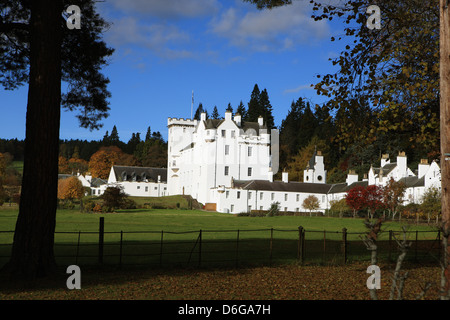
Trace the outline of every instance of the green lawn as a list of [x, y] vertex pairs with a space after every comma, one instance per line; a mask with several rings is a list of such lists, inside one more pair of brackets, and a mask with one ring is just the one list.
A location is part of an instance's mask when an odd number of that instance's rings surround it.
[[[98, 234], [100, 217], [104, 217], [105, 224], [104, 249], [105, 262], [113, 264], [124, 263], [186, 265], [216, 261], [225, 261], [233, 263], [296, 261], [298, 250], [298, 226], [305, 228], [305, 260], [322, 263], [329, 262], [338, 262], [342, 260], [342, 228], [347, 228], [349, 244], [349, 259], [367, 259], [369, 255], [360, 238], [365, 231], [362, 219], [298, 216], [254, 217], [247, 217], [197, 210], [157, 209], [136, 209], [104, 214], [81, 213], [76, 210], [58, 210], [56, 222], [55, 253], [61, 263], [96, 263], [98, 259]], [[13, 231], [19, 210], [4, 205], [0, 210], [0, 231]], [[388, 234], [388, 230], [401, 231], [402, 224], [395, 222], [386, 222], [379, 241], [385, 257], [389, 255], [390, 250], [387, 245]], [[13, 232], [5, 233], [0, 232], [0, 264], [6, 262], [13, 236]], [[435, 230], [432, 226], [407, 224], [410, 239], [415, 239], [415, 230], [424, 231]], [[429, 238], [427, 245], [436, 246], [436, 232], [419, 233], [419, 239]], [[198, 238], [202, 229], [201, 243]]]

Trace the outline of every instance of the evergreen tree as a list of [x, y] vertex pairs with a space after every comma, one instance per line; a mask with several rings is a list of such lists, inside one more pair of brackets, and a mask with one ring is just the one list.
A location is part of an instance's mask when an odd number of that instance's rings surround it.
[[241, 99], [240, 103], [237, 108], [236, 113], [236, 114], [240, 114], [241, 116], [242, 122], [244, 122], [247, 118], [247, 112], [243, 103]]
[[211, 118], [214, 119], [220, 119], [220, 116], [218, 112], [217, 106], [214, 106], [213, 113], [212, 111]]
[[[24, 164], [19, 211], [9, 263], [3, 268], [16, 278], [31, 280], [40, 276], [46, 276], [57, 270], [54, 254], [54, 235], [57, 200], [59, 139], [61, 106], [70, 110], [79, 110], [80, 125], [86, 128], [97, 129], [101, 126], [100, 120], [107, 117], [109, 108], [107, 98], [111, 97], [107, 89], [108, 79], [100, 72], [113, 52], [102, 40], [102, 32], [109, 26], [96, 11], [95, 1], [88, 0], [76, 2], [82, 13], [82, 28], [74, 30], [67, 28], [66, 21], [69, 15], [63, 10], [73, 3], [63, 0], [37, 0], [29, 1], [10, 0], [1, 2], [0, 16], [0, 84], [7, 89], [15, 89], [27, 82], [28, 91]], [[67, 93], [62, 93], [61, 81], [69, 84]], [[44, 187], [36, 188], [36, 181]]]
[[228, 102], [228, 105], [226, 109], [226, 111], [230, 111], [233, 115], [233, 109], [230, 102], [229, 104]]
[[261, 92], [260, 97], [260, 105], [262, 112], [261, 116], [262, 115], [264, 119], [264, 122], [267, 127], [268, 130], [273, 129], [275, 126], [274, 122], [274, 118], [272, 114], [272, 109], [273, 109], [269, 99], [268, 93], [266, 89], [265, 89]]
[[199, 120], [200, 120], [200, 116], [202, 112], [206, 113], [207, 117], [206, 115], [207, 120], [209, 117], [207, 112], [205, 108], [204, 110], [202, 103], [199, 103], [199, 105], [194, 115], [194, 119]]
[[255, 84], [254, 88], [251, 94], [250, 100], [248, 104], [248, 109], [245, 120], [251, 122], [256, 122], [258, 121], [258, 117], [263, 115], [263, 111], [261, 107], [260, 100], [260, 93], [261, 95], [259, 88], [257, 84]]
[[109, 138], [109, 142], [110, 140], [111, 144], [116, 144], [120, 141], [118, 133], [117, 127], [114, 125], [110, 135]]
[[110, 144], [109, 132], [107, 130], [104, 136], [103, 135], [102, 145], [107, 146], [111, 145]]
[[149, 125], [147, 131], [145, 139], [145, 141], [149, 141], [151, 138], [151, 129]]

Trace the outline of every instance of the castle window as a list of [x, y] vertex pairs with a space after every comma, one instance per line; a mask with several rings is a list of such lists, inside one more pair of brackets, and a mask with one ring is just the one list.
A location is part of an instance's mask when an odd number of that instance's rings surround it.
[[275, 196], [275, 194], [273, 193], [271, 193], [271, 200], [274, 200]]
[[300, 196], [298, 193], [296, 196], [296, 200], [298, 203]]
[[252, 174], [252, 169], [250, 166], [248, 169], [248, 176], [251, 176]]
[[229, 167], [227, 166], [225, 166], [224, 173], [225, 176], [228, 176], [229, 172]]
[[240, 199], [240, 191], [237, 191], [237, 199]]
[[260, 200], [263, 200], [263, 192], [260, 192]]
[[284, 196], [284, 200], [287, 201], [288, 200], [288, 196], [287, 192]]
[[222, 137], [226, 137], [226, 130], [222, 130], [221, 133], [222, 133]]
[[225, 145], [225, 155], [229, 155], [229, 145]]
[[231, 137], [234, 138], [235, 136], [235, 131], [233, 131], [235, 130], [231, 131]]
[[248, 148], [248, 155], [249, 157], [252, 156], [252, 148], [250, 145]]

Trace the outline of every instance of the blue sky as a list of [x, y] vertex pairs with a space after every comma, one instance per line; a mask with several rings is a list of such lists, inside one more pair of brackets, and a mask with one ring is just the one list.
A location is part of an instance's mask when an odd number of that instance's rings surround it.
[[[104, 37], [105, 41], [116, 50], [104, 72], [111, 82], [109, 86], [112, 96], [110, 100], [110, 116], [103, 121], [104, 127], [97, 131], [80, 128], [75, 113], [62, 111], [60, 135], [62, 139], [98, 140], [116, 124], [121, 140], [127, 142], [133, 132], [140, 132], [143, 137], [149, 125], [153, 131], [160, 131], [165, 139], [167, 138], [167, 117], [190, 118], [192, 91], [194, 91], [194, 113], [200, 101], [210, 114], [216, 104], [220, 114], [224, 113], [229, 102], [235, 110], [241, 100], [247, 106], [254, 84], [267, 89], [272, 106], [276, 126], [280, 125], [287, 114], [292, 101], [303, 97], [316, 104], [326, 101], [310, 88], [310, 84], [316, 83], [318, 74], [334, 73], [336, 69], [328, 59], [339, 55], [347, 43], [330, 41], [331, 36], [343, 35], [343, 21], [315, 21], [311, 19], [312, 7], [308, 0], [294, 0], [292, 5], [270, 10], [257, 10], [254, 5], [236, 0], [107, 0], [99, 5], [99, 13], [113, 24]], [[25, 135], [25, 120], [27, 96], [27, 86], [15, 91], [0, 90], [0, 106], [2, 110], [0, 120], [0, 137], [24, 139]]]

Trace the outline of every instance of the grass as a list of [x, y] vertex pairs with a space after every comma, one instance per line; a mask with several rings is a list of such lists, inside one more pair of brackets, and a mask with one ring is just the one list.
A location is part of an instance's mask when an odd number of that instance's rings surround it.
[[[109, 299], [223, 299], [227, 300], [244, 299], [370, 299], [365, 285], [368, 276], [366, 272], [369, 254], [355, 233], [365, 232], [362, 219], [300, 216], [245, 217], [198, 210], [154, 209], [123, 210], [117, 213], [101, 214], [80, 213], [76, 210], [60, 209], [57, 213], [56, 222], [55, 251], [61, 271], [58, 277], [46, 280], [25, 289], [0, 277], [0, 299]], [[439, 281], [439, 268], [437, 262], [429, 267], [421, 263], [411, 265], [411, 285], [408, 279], [407, 298], [413, 299], [425, 278], [435, 283], [434, 292], [425, 298], [434, 299]], [[0, 231], [13, 231], [19, 208], [7, 204], [0, 208]], [[67, 290], [65, 267], [71, 264], [79, 264], [82, 269], [82, 290]], [[388, 282], [393, 263], [386, 260], [387, 252], [384, 247], [381, 256], [383, 282], [380, 298], [386, 298], [389, 290]], [[97, 264], [99, 217], [105, 217], [105, 233], [104, 266]], [[305, 262], [301, 268], [297, 263], [298, 237], [297, 226], [302, 226], [306, 229]], [[349, 262], [346, 266], [342, 264], [341, 232], [345, 226], [349, 233]], [[0, 256], [7, 256], [10, 248], [1, 244], [12, 242], [12, 233], [0, 234]], [[123, 266], [118, 268], [120, 244], [120, 231], [124, 231]], [[413, 238], [415, 230], [424, 231], [433, 230], [433, 226], [407, 225]], [[384, 229], [399, 231], [406, 223], [386, 222]], [[79, 231], [82, 231], [78, 261], [74, 260]], [[199, 229], [202, 229], [202, 249], [200, 253], [198, 241]], [[414, 246], [408, 256], [414, 258]], [[162, 234], [165, 239], [162, 248], [160, 241]], [[0, 258], [0, 268], [7, 258]], [[271, 228], [275, 229], [270, 243]], [[143, 269], [134, 264], [146, 264]], [[200, 269], [198, 263], [200, 257], [202, 261]], [[273, 264], [268, 268], [271, 257]], [[324, 229], [326, 241], [324, 250]], [[160, 257], [161, 247], [164, 253]]]
[[[298, 249], [298, 227], [302, 226], [306, 231], [305, 255], [308, 262], [323, 263], [342, 262], [342, 228], [346, 228], [348, 233], [350, 260], [366, 259], [368, 254], [359, 237], [366, 231], [362, 219], [300, 216], [242, 217], [234, 215], [198, 210], [148, 209], [121, 210], [116, 213], [98, 214], [82, 213], [77, 210], [60, 209], [56, 215], [55, 254], [62, 263], [73, 263], [74, 257], [78, 256], [75, 263], [97, 263], [99, 218], [105, 217], [105, 246], [104, 251], [105, 263], [118, 264], [120, 252], [124, 263], [142, 264], [197, 265], [200, 261], [218, 265], [224, 264], [279, 263], [291, 263], [296, 261]], [[18, 212], [18, 208], [5, 205], [0, 209], [0, 231], [13, 231]], [[421, 225], [408, 225], [411, 239], [415, 237], [415, 230], [430, 231], [432, 227]], [[393, 221], [385, 223], [384, 230], [400, 231], [403, 224]], [[0, 244], [12, 243], [13, 233], [0, 233]], [[0, 263], [5, 262], [11, 246], [0, 246]], [[421, 237], [429, 236], [432, 241], [436, 238], [436, 233], [420, 233]], [[388, 239], [388, 232], [381, 233], [380, 242]], [[202, 230], [202, 247], [200, 252], [199, 230]], [[77, 248], [78, 236], [82, 245]], [[384, 255], [388, 256], [388, 249], [384, 249]], [[149, 199], [140, 199], [143, 203]], [[121, 232], [123, 230], [121, 247]]]

